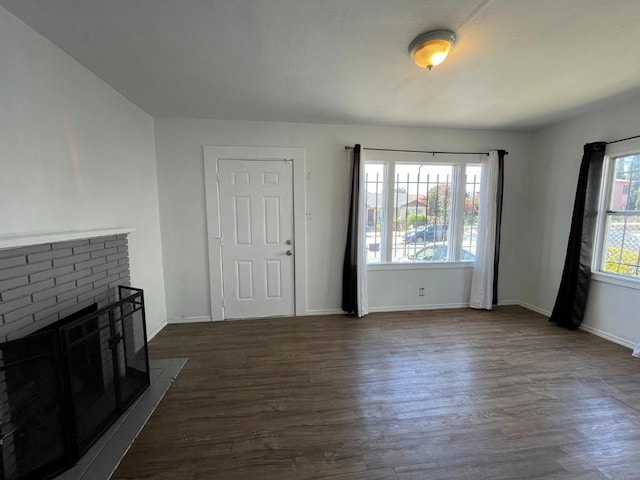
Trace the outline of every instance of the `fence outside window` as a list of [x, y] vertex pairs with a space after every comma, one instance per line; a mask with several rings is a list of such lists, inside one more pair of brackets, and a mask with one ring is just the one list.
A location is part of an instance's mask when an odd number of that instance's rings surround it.
[[[384, 162], [367, 162], [365, 176], [367, 211], [365, 221], [368, 263], [381, 263], [474, 260], [479, 213], [480, 183], [480, 166], [476, 164], [455, 164]], [[459, 237], [456, 243], [462, 247], [449, 252], [449, 240], [453, 235]]]
[[640, 155], [636, 154], [611, 159], [611, 171], [607, 181], [609, 199], [605, 226], [601, 268], [603, 272], [632, 277], [640, 278]]

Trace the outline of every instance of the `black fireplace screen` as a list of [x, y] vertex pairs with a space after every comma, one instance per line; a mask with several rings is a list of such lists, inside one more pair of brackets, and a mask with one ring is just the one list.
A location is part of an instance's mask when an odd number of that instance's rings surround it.
[[0, 345], [0, 393], [1, 431], [0, 480], [20, 480], [49, 478], [72, 465], [149, 385], [149, 374], [143, 290], [120, 286], [120, 301], [77, 318], [68, 318], [27, 337]]
[[2, 353], [2, 366], [0, 370], [0, 387], [2, 391], [2, 452], [1, 456], [3, 479], [32, 478], [42, 478], [40, 472], [60, 469], [70, 462], [63, 395], [62, 372], [59, 362], [58, 338], [55, 332], [47, 331], [4, 344], [0, 349]]

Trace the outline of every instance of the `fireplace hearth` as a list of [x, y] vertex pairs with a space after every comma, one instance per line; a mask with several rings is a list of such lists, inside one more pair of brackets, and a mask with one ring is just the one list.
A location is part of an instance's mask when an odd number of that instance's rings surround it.
[[25, 337], [0, 344], [0, 480], [47, 479], [72, 466], [149, 385], [149, 371], [143, 290], [126, 286], [118, 286], [119, 299], [98, 310], [95, 303]]

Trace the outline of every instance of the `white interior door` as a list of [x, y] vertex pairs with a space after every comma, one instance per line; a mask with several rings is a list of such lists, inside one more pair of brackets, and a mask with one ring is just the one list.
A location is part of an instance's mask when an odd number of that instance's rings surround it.
[[218, 186], [222, 248], [222, 257], [224, 308], [224, 317], [229, 319], [274, 316], [290, 316], [295, 314], [294, 263], [295, 254], [293, 210], [293, 162], [289, 160], [236, 160], [218, 159]]

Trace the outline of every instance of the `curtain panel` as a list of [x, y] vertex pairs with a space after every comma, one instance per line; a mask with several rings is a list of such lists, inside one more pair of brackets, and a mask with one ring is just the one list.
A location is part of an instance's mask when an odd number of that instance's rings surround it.
[[368, 314], [368, 305], [366, 259], [364, 217], [366, 210], [365, 162], [362, 156], [362, 149], [360, 144], [356, 144], [352, 151], [353, 155], [351, 182], [350, 205], [348, 217], [347, 238], [343, 267], [343, 277], [342, 310], [348, 313], [360, 317]]
[[474, 266], [472, 276], [470, 299], [470, 308], [491, 310], [493, 306], [497, 304], [497, 290], [501, 223], [504, 174], [503, 176], [505, 150], [489, 152], [488, 158], [483, 160], [482, 167], [480, 193], [480, 203], [477, 241]]
[[498, 162], [498, 176], [496, 192], [496, 213], [495, 234], [495, 238], [493, 274], [492, 305], [495, 306], [498, 304], [498, 279], [500, 254], [501, 236], [501, 229], [503, 205], [504, 179], [504, 158], [506, 154], [506, 150], [497, 150]]
[[584, 145], [584, 152], [580, 169], [574, 204], [571, 226], [562, 277], [554, 307], [549, 321], [554, 322], [559, 326], [572, 330], [577, 329], [583, 321], [588, 297], [597, 219], [599, 199], [606, 142], [595, 142]]

